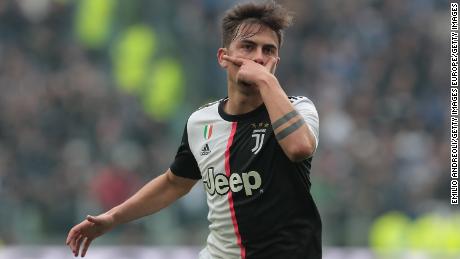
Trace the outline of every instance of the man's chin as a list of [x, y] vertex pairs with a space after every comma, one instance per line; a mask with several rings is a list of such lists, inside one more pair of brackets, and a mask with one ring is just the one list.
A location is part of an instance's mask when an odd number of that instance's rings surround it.
[[238, 82], [238, 87], [240, 90], [240, 92], [246, 95], [252, 95], [260, 93], [255, 85], [244, 82], [240, 82], [239, 84]]
[[249, 88], [255, 88], [255, 85], [254, 84], [243, 81], [239, 81], [238, 84], [239, 86]]
[[254, 87], [254, 85], [250, 83], [243, 81], [239, 81], [238, 84], [243, 87]]

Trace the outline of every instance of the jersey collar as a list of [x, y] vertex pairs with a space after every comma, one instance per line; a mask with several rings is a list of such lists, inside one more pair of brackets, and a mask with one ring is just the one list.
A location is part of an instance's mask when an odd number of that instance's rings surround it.
[[224, 104], [228, 101], [228, 97], [226, 97], [219, 102], [218, 109], [219, 114], [224, 120], [234, 122], [238, 122], [247, 120], [253, 118], [267, 110], [266, 109], [265, 106], [266, 105], [262, 104], [260, 106], [253, 110], [247, 113], [242, 114], [234, 115], [229, 114], [224, 111]]

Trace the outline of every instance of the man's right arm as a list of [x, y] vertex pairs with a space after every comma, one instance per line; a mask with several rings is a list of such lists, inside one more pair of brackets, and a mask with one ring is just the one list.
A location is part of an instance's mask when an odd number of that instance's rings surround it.
[[136, 193], [123, 203], [98, 216], [89, 216], [79, 224], [73, 227], [69, 232], [66, 243], [71, 249], [75, 256], [78, 256], [80, 252], [80, 247], [82, 247], [81, 256], [85, 256], [87, 250], [92, 241], [96, 238], [104, 234], [117, 225], [131, 221], [154, 213], [166, 207], [190, 191], [197, 180], [176, 176], [169, 168], [165, 173], [152, 180], [144, 186]]
[[112, 216], [115, 225], [124, 223], [152, 214], [166, 207], [190, 191], [197, 181], [197, 180], [176, 176], [169, 168], [165, 173], [152, 180], [143, 187], [135, 194], [123, 203], [105, 213]]

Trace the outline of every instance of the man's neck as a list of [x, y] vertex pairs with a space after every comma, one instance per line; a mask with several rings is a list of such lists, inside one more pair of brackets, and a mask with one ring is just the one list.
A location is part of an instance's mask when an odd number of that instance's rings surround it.
[[249, 94], [242, 93], [236, 90], [232, 91], [229, 88], [228, 100], [224, 106], [224, 110], [227, 114], [234, 115], [238, 115], [247, 113], [252, 111], [259, 107], [263, 102], [261, 97], [259, 93]]

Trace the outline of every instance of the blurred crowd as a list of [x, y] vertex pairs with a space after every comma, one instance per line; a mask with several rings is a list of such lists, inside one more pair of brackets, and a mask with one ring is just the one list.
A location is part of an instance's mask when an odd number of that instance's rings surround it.
[[[0, 5], [0, 244], [63, 244], [67, 230], [87, 214], [101, 213], [124, 200], [147, 181], [164, 172], [174, 157], [187, 116], [203, 103], [226, 96], [225, 74], [217, 65], [215, 55], [220, 43], [219, 21], [223, 11], [237, 2], [204, 0], [162, 1], [135, 0], [127, 2], [116, 1], [106, 43], [96, 47], [86, 45], [75, 32], [79, 7], [84, 1], [56, 0], [1, 0]], [[389, 211], [398, 210], [412, 219], [429, 212], [449, 213], [449, 188], [448, 95], [448, 1], [422, 0], [325, 1], [317, 0], [284, 0], [279, 2], [295, 13], [295, 25], [287, 31], [278, 72], [278, 78], [288, 94], [308, 96], [316, 105], [320, 118], [319, 148], [313, 161], [312, 190], [323, 219], [325, 244], [336, 246], [367, 246], [370, 229], [377, 216]], [[177, 108], [167, 120], [155, 118], [139, 103], [139, 97], [118, 87], [111, 57], [117, 36], [129, 25], [144, 24], [155, 30], [159, 55], [172, 57], [183, 66], [184, 99], [169, 101], [177, 103]], [[190, 194], [163, 212], [118, 229], [101, 242], [128, 244], [204, 244], [207, 231], [205, 195], [199, 183]], [[100, 5], [107, 1], [93, 0]]]

